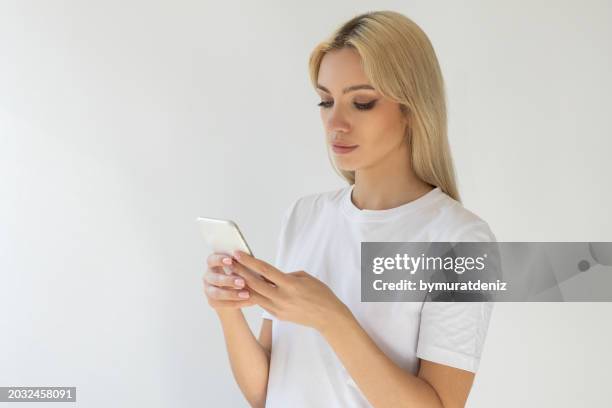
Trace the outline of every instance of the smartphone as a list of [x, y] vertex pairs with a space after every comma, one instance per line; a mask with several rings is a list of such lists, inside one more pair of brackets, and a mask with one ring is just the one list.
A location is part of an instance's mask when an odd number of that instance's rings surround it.
[[[243, 235], [235, 222], [230, 220], [200, 217], [196, 220], [199, 223], [202, 234], [207, 243], [215, 253], [223, 253], [231, 256], [235, 250], [240, 250], [254, 256]], [[257, 273], [263, 280], [276, 287], [275, 284], [263, 276]], [[224, 265], [223, 269], [227, 275], [233, 273]]]
[[244, 237], [236, 223], [230, 220], [201, 217], [197, 217], [197, 221], [199, 224], [201, 232], [206, 242], [212, 249], [216, 253], [224, 253], [231, 256], [235, 250], [240, 250], [254, 256]]

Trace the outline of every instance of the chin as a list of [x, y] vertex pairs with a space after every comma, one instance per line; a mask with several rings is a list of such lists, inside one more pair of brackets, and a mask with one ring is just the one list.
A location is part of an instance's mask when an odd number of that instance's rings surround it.
[[335, 162], [336, 166], [339, 170], [348, 171], [356, 171], [360, 166], [354, 164], [344, 160], [336, 160]]
[[364, 167], [364, 162], [363, 158], [361, 154], [355, 155], [354, 152], [347, 154], [335, 154], [332, 152], [333, 161], [337, 169], [345, 171], [355, 171], [360, 168]]

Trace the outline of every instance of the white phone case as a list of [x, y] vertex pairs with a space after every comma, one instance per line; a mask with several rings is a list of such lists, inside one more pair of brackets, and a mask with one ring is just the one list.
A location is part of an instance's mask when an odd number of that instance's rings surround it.
[[224, 253], [231, 256], [235, 250], [240, 250], [254, 256], [236, 223], [230, 220], [201, 217], [197, 218], [203, 237], [214, 253]]

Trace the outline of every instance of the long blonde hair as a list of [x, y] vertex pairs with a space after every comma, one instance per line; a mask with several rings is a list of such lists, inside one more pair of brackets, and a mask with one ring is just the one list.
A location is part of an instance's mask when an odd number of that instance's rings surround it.
[[[358, 15], [343, 24], [327, 39], [316, 46], [309, 57], [309, 73], [312, 84], [316, 89], [319, 69], [322, 59], [327, 52], [350, 46], [360, 54], [365, 74], [375, 89], [383, 95], [399, 103], [402, 111], [408, 120], [406, 135], [410, 147], [412, 168], [418, 178], [430, 184], [438, 187], [455, 200], [460, 201], [447, 134], [447, 118], [444, 82], [436, 55], [430, 40], [418, 25], [406, 16], [394, 11], [374, 11]], [[355, 183], [355, 171], [339, 170], [332, 160], [332, 166], [350, 185]]]

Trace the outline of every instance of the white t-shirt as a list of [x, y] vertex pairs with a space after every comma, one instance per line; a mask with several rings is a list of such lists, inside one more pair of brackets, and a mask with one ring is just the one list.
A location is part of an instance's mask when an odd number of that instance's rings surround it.
[[[351, 199], [353, 184], [342, 189], [300, 197], [286, 211], [283, 218], [276, 257], [275, 266], [283, 272], [303, 270], [323, 281], [350, 310], [363, 328], [383, 352], [403, 369], [417, 375], [420, 358], [473, 372], [477, 370], [492, 310], [493, 303], [413, 302], [361, 302], [361, 288], [360, 250], [362, 241], [434, 242], [497, 241], [488, 224], [437, 187], [418, 199], [395, 208], [383, 210], [361, 210], [354, 205]], [[272, 347], [266, 403], [266, 408], [333, 407], [371, 407], [333, 350], [318, 331], [312, 328], [277, 319], [264, 309], [262, 318], [272, 319]]]

